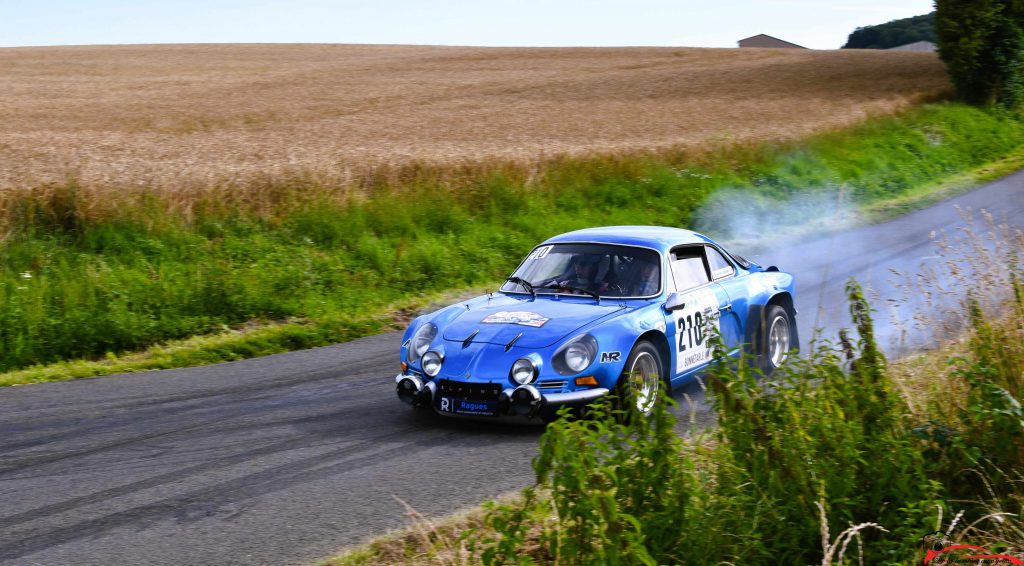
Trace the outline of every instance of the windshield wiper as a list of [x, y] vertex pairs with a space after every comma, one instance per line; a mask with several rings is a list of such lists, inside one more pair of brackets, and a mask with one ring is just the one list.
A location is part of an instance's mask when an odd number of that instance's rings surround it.
[[587, 294], [600, 301], [600, 295], [596, 292], [581, 288], [565, 285], [546, 285], [548, 286], [537, 287], [537, 289], [558, 290], [565, 290], [576, 291], [580, 293]]
[[521, 285], [525, 289], [535, 298], [536, 296], [536, 292], [532, 284], [528, 281], [522, 278], [515, 276], [511, 276], [506, 281]]

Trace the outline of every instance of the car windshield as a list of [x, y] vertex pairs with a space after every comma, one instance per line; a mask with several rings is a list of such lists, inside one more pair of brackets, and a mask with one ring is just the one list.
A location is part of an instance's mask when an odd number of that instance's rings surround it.
[[659, 254], [652, 249], [600, 244], [553, 244], [535, 248], [500, 289], [504, 292], [517, 293], [551, 293], [594, 294], [604, 297], [630, 298], [655, 296], [661, 292], [662, 279]]

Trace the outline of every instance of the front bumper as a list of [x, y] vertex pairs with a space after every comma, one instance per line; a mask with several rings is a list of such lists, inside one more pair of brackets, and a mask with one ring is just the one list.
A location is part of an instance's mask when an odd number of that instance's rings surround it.
[[595, 388], [570, 392], [550, 393], [542, 393], [532, 385], [504, 388], [493, 402], [497, 405], [485, 415], [458, 412], [454, 409], [449, 411], [439, 409], [435, 401], [438, 397], [437, 383], [433, 381], [424, 382], [420, 376], [401, 373], [395, 376], [396, 391], [400, 400], [416, 407], [432, 407], [438, 414], [457, 417], [469, 417], [484, 416], [488, 418], [515, 417], [533, 418], [543, 414], [552, 414], [562, 406], [575, 406], [588, 404], [608, 394], [609, 388]]

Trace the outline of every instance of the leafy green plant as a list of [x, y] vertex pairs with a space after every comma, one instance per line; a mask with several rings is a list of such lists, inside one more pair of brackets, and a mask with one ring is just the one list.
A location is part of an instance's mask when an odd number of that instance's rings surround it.
[[945, 62], [958, 94], [965, 101], [976, 104], [999, 103], [1008, 108], [1016, 108], [1024, 98], [1024, 11], [1018, 2], [1003, 0], [936, 0], [936, 23], [940, 55]]
[[[541, 450], [534, 462], [538, 486], [548, 496], [554, 517], [552, 523], [540, 536], [545, 555], [561, 564], [656, 564], [671, 561], [682, 540], [680, 526], [686, 522], [690, 499], [699, 491], [689, 462], [681, 457], [681, 441], [674, 431], [674, 419], [667, 409], [667, 401], [658, 404], [649, 418], [634, 414], [628, 419], [610, 401], [596, 405], [581, 419], [566, 413], [549, 425], [541, 441]], [[524, 540], [524, 520], [529, 519], [535, 491], [527, 490], [524, 505], [494, 510], [487, 521], [503, 536], [485, 542], [482, 558], [485, 564], [522, 563], [528, 559], [519, 552]]]
[[[1024, 306], [1021, 283], [1014, 277], [1012, 281], [1014, 296], [1009, 315], [1005, 320], [991, 321], [985, 317], [976, 301], [968, 300], [968, 309], [972, 330], [969, 356], [953, 359], [956, 366], [953, 376], [967, 383], [967, 398], [960, 412], [960, 429], [965, 437], [958, 442], [964, 460], [956, 463], [964, 468], [977, 467], [986, 471], [997, 484], [1008, 474], [1024, 472], [1024, 346]], [[975, 491], [970, 495], [985, 496], [984, 492]]]
[[923, 461], [915, 443], [904, 431], [903, 419], [906, 409], [885, 372], [885, 361], [874, 342], [870, 310], [858, 285], [852, 282], [847, 287], [851, 313], [860, 338], [856, 344], [847, 342], [845, 353], [822, 348], [809, 360], [795, 360], [766, 383], [746, 362], [734, 368], [722, 362], [709, 383], [719, 422], [718, 435], [740, 473], [732, 473], [732, 481], [750, 482], [759, 500], [758, 541], [766, 554], [786, 563], [806, 563], [818, 560], [821, 527], [814, 519], [819, 501], [838, 531], [852, 524], [876, 522], [891, 530], [892, 537], [879, 537], [877, 532], [867, 532], [865, 552], [875, 562], [890, 560], [902, 550], [918, 529], [924, 507], [899, 505], [895, 502], [938, 503], [939, 487], [924, 477]]

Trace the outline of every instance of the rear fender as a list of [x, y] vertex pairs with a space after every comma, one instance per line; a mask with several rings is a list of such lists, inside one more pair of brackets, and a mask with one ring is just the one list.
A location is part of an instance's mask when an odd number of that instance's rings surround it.
[[759, 342], [765, 326], [765, 311], [768, 306], [775, 305], [782, 307], [790, 317], [791, 323], [791, 345], [799, 353], [800, 343], [798, 329], [798, 325], [796, 321], [797, 312], [794, 305], [792, 294], [787, 291], [781, 291], [772, 295], [762, 304], [759, 300], [756, 305], [752, 302], [749, 307], [745, 336], [745, 342], [750, 353], [756, 353], [756, 346]]

